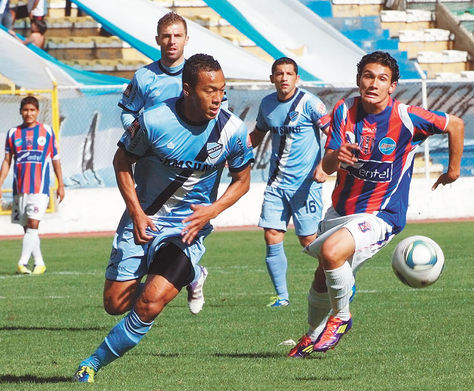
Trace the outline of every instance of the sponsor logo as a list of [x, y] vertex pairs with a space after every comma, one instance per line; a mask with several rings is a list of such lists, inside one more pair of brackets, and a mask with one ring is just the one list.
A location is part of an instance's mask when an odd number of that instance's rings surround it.
[[17, 146], [18, 147], [22, 145], [22, 139], [15, 139], [14, 143], [16, 147]]
[[129, 97], [130, 95], [131, 90], [132, 86], [132, 83], [129, 83], [123, 93], [124, 96]]
[[393, 162], [386, 162], [369, 160], [367, 161], [359, 160], [359, 163], [355, 166], [346, 166], [345, 169], [353, 176], [362, 180], [372, 182], [389, 182], [392, 180], [393, 170]]
[[379, 143], [378, 147], [381, 153], [385, 155], [389, 155], [395, 150], [396, 146], [396, 142], [392, 139], [388, 137], [384, 137]]
[[277, 134], [281, 135], [293, 133], [299, 133], [301, 132], [301, 128], [298, 124], [298, 126], [292, 126], [284, 125], [282, 126], [276, 126], [270, 127], [271, 132]]
[[37, 150], [23, 150], [25, 151], [20, 151], [17, 155], [16, 162], [20, 164], [29, 162], [32, 163], [41, 162], [42, 160], [42, 152]]
[[208, 164], [201, 162], [189, 160], [181, 160], [166, 158], [160, 158], [160, 161], [164, 166], [180, 168], [181, 169], [190, 169], [196, 171], [202, 171], [204, 172], [213, 170], [217, 167], [214, 165]]
[[37, 141], [39, 146], [44, 146], [46, 143], [46, 138], [43, 136], [39, 136], [41, 137], [38, 137]]
[[167, 148], [169, 149], [173, 149], [175, 148], [175, 144], [171, 141], [167, 144]]
[[299, 114], [297, 111], [292, 111], [288, 114], [290, 121], [294, 121], [298, 118]]
[[211, 159], [213, 159], [217, 158], [220, 154], [223, 148], [223, 145], [220, 143], [212, 142], [207, 144], [206, 146], [208, 154]]
[[130, 137], [133, 138], [134, 138], [136, 134], [140, 128], [139, 120], [137, 119], [135, 119], [132, 123], [127, 129], [130, 134]]
[[369, 222], [365, 221], [364, 222], [358, 223], [359, 230], [363, 233], [371, 230], [371, 226]]

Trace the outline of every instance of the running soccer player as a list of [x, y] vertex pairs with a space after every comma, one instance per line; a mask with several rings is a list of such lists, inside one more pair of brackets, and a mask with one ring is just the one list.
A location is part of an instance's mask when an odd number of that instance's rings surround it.
[[335, 106], [322, 165], [323, 170], [329, 174], [337, 171], [337, 179], [332, 196], [332, 203], [318, 229], [318, 238], [304, 250], [320, 260], [308, 298], [308, 312], [309, 330], [289, 353], [289, 357], [305, 357], [314, 351], [323, 352], [335, 347], [340, 340], [352, 327], [352, 317], [348, 307], [357, 269], [368, 259], [374, 255], [405, 227], [414, 158], [417, 148], [426, 138], [434, 134], [447, 134], [449, 143], [449, 162], [447, 172], [440, 175], [431, 189], [454, 182], [460, 175], [460, 165], [463, 148], [464, 124], [460, 118], [443, 112], [429, 111], [419, 107], [406, 105], [391, 98], [399, 78], [398, 63], [387, 53], [378, 51], [363, 56], [357, 67], [357, 80], [360, 96], [340, 100]]
[[[95, 352], [81, 363], [73, 379], [80, 382], [93, 382], [95, 373], [101, 368], [124, 354], [136, 345], [150, 329], [155, 319], [169, 302], [174, 299], [181, 289], [197, 278], [198, 263], [205, 251], [203, 240], [213, 230], [209, 221], [233, 204], [248, 191], [250, 184], [250, 165], [254, 159], [246, 127], [238, 117], [220, 106], [224, 94], [225, 80], [219, 63], [209, 55], [197, 54], [187, 60], [183, 69], [183, 97], [173, 98], [144, 111], [122, 137], [114, 161], [118, 185], [126, 204], [126, 208], [115, 235], [111, 258], [107, 267], [104, 294], [104, 305], [108, 313], [120, 313], [123, 308], [134, 307], [110, 332]], [[218, 185], [225, 163], [229, 168], [232, 181], [220, 198], [216, 199]], [[149, 243], [144, 256], [134, 253], [135, 247], [128, 245], [133, 241], [139, 244]], [[135, 300], [140, 279], [147, 274], [144, 288]]]
[[[187, 24], [184, 18], [174, 12], [169, 12], [159, 19], [157, 26], [157, 34], [155, 38], [161, 52], [161, 58], [156, 61], [137, 70], [128, 86], [123, 93], [119, 105], [122, 109], [121, 119], [124, 129], [127, 130], [143, 109], [149, 108], [170, 98], [182, 96], [182, 74], [184, 63], [184, 50], [189, 38], [187, 34]], [[187, 286], [188, 296], [188, 307], [192, 314], [197, 314], [202, 310], [204, 303], [203, 286], [208, 274], [206, 267], [200, 266], [195, 284]], [[136, 247], [135, 251], [145, 254], [146, 248], [140, 249], [138, 245], [133, 243], [129, 245]], [[140, 246], [146, 247], [147, 243]]]
[[[266, 263], [276, 294], [268, 306], [275, 308], [289, 305], [289, 295], [286, 278], [287, 268], [287, 260], [284, 249], [283, 240], [291, 216], [292, 217], [300, 244], [304, 247], [315, 239], [318, 224], [322, 216], [322, 184], [327, 176], [318, 168], [321, 157], [320, 138], [320, 131], [326, 132], [329, 125], [329, 116], [323, 103], [318, 97], [296, 86], [299, 80], [297, 64], [291, 58], [283, 57], [273, 63], [270, 79], [277, 91], [264, 97], [260, 105], [256, 127], [250, 136], [254, 148], [259, 145], [268, 131], [271, 132], [272, 151], [271, 155], [269, 177], [265, 192], [259, 226], [263, 228], [266, 245]], [[312, 173], [316, 173], [315, 182]]]
[[[48, 125], [37, 122], [39, 111], [39, 102], [34, 96], [27, 96], [20, 102], [20, 113], [23, 120], [22, 124], [9, 130], [6, 137], [5, 150], [5, 156], [0, 169], [0, 189], [11, 167], [12, 157], [14, 161], [13, 192], [13, 200], [11, 222], [22, 225], [25, 233], [23, 238], [21, 255], [17, 267], [17, 274], [44, 274], [46, 268], [40, 247], [40, 240], [38, 230], [40, 222], [47, 208], [49, 201], [50, 179], [50, 164], [51, 160], [58, 184], [57, 195], [60, 203], [63, 199], [65, 194], [60, 161], [54, 132]], [[28, 267], [28, 262], [32, 255], [34, 260], [34, 267], [32, 271]], [[0, 203], [3, 194], [0, 190]]]

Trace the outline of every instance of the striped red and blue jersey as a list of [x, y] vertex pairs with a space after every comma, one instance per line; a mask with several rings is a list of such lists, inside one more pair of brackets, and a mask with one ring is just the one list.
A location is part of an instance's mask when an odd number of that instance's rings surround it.
[[5, 151], [12, 154], [14, 158], [13, 194], [32, 194], [43, 193], [49, 195], [50, 179], [50, 163], [52, 159], [59, 159], [55, 136], [53, 130], [48, 125], [37, 123], [31, 127], [23, 127], [19, 126], [8, 131], [5, 146]]
[[391, 225], [395, 234], [401, 231], [406, 223], [406, 214], [408, 206], [409, 190], [412, 175], [415, 153], [418, 147], [428, 136], [445, 132], [449, 117], [446, 113], [426, 110], [420, 107], [403, 104], [391, 98], [387, 107], [379, 114], [369, 114], [364, 111], [359, 96], [340, 100], [333, 110], [330, 130], [325, 149], [336, 150], [345, 143], [355, 143], [359, 144], [358, 161], [355, 165], [343, 165], [338, 169], [336, 183], [332, 195], [332, 207], [341, 215], [348, 215], [358, 213], [373, 213]]

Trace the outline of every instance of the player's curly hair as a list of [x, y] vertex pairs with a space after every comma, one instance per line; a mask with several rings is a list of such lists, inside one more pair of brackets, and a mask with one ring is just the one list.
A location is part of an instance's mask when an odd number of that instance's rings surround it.
[[296, 62], [292, 59], [288, 57], [282, 57], [278, 59], [272, 64], [272, 66], [271, 71], [273, 76], [277, 66], [283, 64], [289, 64], [293, 65], [295, 73], [298, 74], [298, 66]]
[[218, 71], [222, 69], [218, 61], [211, 56], [206, 54], [199, 53], [192, 56], [186, 60], [183, 68], [182, 77], [182, 82], [187, 84], [193, 87], [197, 84], [197, 80], [199, 72], [204, 71], [208, 72], [213, 71]]
[[395, 82], [398, 81], [400, 76], [398, 63], [389, 53], [380, 51], [376, 51], [369, 54], [363, 56], [359, 63], [357, 65], [357, 81], [360, 77], [363, 69], [367, 64], [372, 63], [377, 63], [387, 67], [391, 69], [392, 73], [391, 82]]
[[30, 104], [34, 105], [37, 108], [35, 109], [39, 109], [39, 102], [37, 98], [33, 96], [29, 95], [21, 100], [20, 105], [20, 111], [25, 105]]
[[159, 20], [157, 24], [157, 35], [160, 35], [160, 30], [163, 28], [173, 24], [177, 24], [181, 23], [184, 25], [186, 36], [187, 34], [187, 24], [184, 18], [175, 12], [169, 12], [159, 19]]

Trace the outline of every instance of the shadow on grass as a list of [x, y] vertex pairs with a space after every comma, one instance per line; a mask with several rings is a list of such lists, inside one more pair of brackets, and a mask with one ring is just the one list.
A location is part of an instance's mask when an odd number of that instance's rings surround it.
[[319, 381], [317, 382], [324, 381], [330, 382], [333, 381], [340, 381], [349, 380], [352, 378], [348, 376], [344, 377], [341, 376], [337, 377], [315, 376], [313, 377], [296, 377], [295, 380], [298, 381]]
[[0, 384], [5, 383], [23, 383], [27, 382], [36, 383], [68, 383], [72, 382], [72, 377], [39, 377], [32, 375], [24, 375], [20, 376], [12, 375], [0, 375]]
[[71, 331], [76, 332], [91, 331], [95, 331], [108, 330], [108, 327], [86, 327], [82, 328], [74, 327], [51, 327], [29, 326], [8, 326], [4, 327], [0, 327], [0, 331]]
[[281, 354], [275, 353], [218, 353], [214, 354], [215, 357], [232, 358], [281, 358], [282, 356]]

